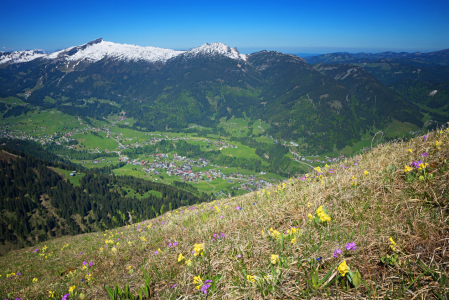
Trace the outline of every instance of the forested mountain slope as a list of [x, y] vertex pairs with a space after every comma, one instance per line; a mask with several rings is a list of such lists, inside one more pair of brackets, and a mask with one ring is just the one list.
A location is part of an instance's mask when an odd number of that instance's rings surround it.
[[[55, 237], [108, 229], [129, 224], [132, 217], [135, 221], [154, 217], [167, 211], [178, 207], [206, 201], [206, 194], [199, 197], [180, 189], [170, 186], [128, 176], [120, 177], [89, 172], [74, 175], [80, 177], [77, 187], [63, 178], [61, 174], [70, 173], [73, 169], [73, 165], [67, 165], [63, 163], [37, 159], [31, 156], [4, 146], [0, 146], [0, 253], [5, 254], [8, 250], [33, 244]], [[134, 196], [126, 195], [131, 191]]]

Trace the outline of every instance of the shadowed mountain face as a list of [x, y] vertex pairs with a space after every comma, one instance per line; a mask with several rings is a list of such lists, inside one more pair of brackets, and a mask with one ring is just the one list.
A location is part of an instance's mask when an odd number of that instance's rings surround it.
[[[303, 59], [293, 55], [270, 51], [263, 51], [242, 56], [236, 49], [218, 43], [208, 44], [186, 51], [176, 51], [165, 49], [114, 44], [100, 39], [85, 45], [71, 48], [26, 62], [0, 64], [0, 88], [3, 96], [21, 94], [30, 89], [31, 93], [25, 100], [31, 104], [46, 107], [55, 107], [67, 113], [101, 118], [119, 111], [118, 107], [105, 103], [95, 103], [85, 104], [84, 100], [94, 97], [114, 101], [131, 117], [135, 119], [134, 127], [150, 130], [182, 129], [193, 123], [213, 128], [221, 117], [247, 117], [265, 120], [272, 125], [267, 134], [288, 139], [307, 138], [308, 144], [320, 151], [332, 150], [335, 144], [339, 149], [357, 140], [364, 129], [375, 126], [379, 129], [393, 118], [421, 125], [421, 115], [401, 96], [388, 88], [362, 68], [349, 65], [320, 66], [315, 69]], [[54, 103], [43, 102], [47, 95], [55, 99]], [[136, 58], [137, 53], [142, 53], [142, 59]], [[80, 55], [78, 60], [73, 59], [73, 55]]]
[[[428, 53], [401, 53], [387, 52], [374, 54], [366, 53], [351, 54], [349, 53], [335, 53], [311, 57], [307, 57], [307, 62], [314, 65], [318, 69], [325, 70], [330, 76], [334, 75], [326, 71], [333, 69], [338, 69], [340, 65], [344, 63], [349, 64], [355, 67], [362, 68], [382, 82], [386, 86], [400, 95], [410, 103], [417, 104], [414, 108], [422, 113], [427, 115], [435, 122], [441, 124], [446, 123], [449, 119], [449, 95], [448, 91], [449, 81], [449, 49]], [[403, 104], [397, 100], [392, 102], [388, 102], [387, 109], [390, 109], [390, 104], [397, 108]], [[335, 67], [325, 66], [321, 66], [322, 63], [336, 65]], [[397, 99], [391, 95], [385, 99]], [[410, 114], [407, 119], [412, 120]], [[402, 115], [407, 116], [407, 111]], [[417, 124], [415, 120], [413, 123]]]

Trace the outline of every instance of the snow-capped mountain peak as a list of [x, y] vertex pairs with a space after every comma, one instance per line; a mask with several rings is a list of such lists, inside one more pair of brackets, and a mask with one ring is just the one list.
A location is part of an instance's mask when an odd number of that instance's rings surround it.
[[207, 43], [199, 47], [190, 50], [185, 53], [186, 56], [193, 56], [193, 57], [205, 55], [213, 55], [211, 56], [221, 55], [226, 56], [233, 59], [240, 60], [246, 60], [246, 55], [242, 54], [238, 52], [237, 48], [232, 48], [222, 43]]
[[105, 41], [100, 38], [81, 46], [71, 47], [48, 55], [48, 59], [61, 59], [70, 61], [85, 60], [92, 62], [95, 62], [107, 57], [113, 59], [129, 61], [139, 61], [141, 60], [149, 62], [164, 62], [173, 57], [183, 53], [185, 51], [178, 51], [154, 47], [146, 47], [124, 44], [119, 44]]

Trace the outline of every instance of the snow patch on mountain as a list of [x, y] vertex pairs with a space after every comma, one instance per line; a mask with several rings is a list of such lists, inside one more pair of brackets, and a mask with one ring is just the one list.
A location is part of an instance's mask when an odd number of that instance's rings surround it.
[[27, 51], [23, 51], [1, 52], [0, 55], [0, 64], [13, 63], [20, 63], [27, 62], [33, 60], [37, 58], [44, 57], [47, 55], [44, 50], [25, 50]]
[[139, 61], [141, 60], [149, 62], [164, 62], [171, 58], [183, 53], [185, 51], [178, 51], [154, 47], [146, 47], [124, 44], [120, 44], [104, 41], [101, 38], [90, 43], [80, 46], [68, 48], [61, 51], [55, 52], [48, 55], [47, 59], [59, 59], [71, 61], [84, 60], [91, 62], [95, 62], [103, 59], [104, 58], [109, 58], [127, 61]]
[[237, 48], [232, 48], [222, 43], [207, 43], [199, 47], [194, 48], [186, 52], [184, 56], [191, 57], [202, 56], [206, 55], [213, 56], [218, 56], [222, 55], [233, 59], [240, 60], [247, 60], [246, 55], [242, 54], [238, 52]]

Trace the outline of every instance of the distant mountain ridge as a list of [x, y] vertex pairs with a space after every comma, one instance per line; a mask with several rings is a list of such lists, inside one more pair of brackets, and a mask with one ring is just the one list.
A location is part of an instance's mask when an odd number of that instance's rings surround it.
[[357, 62], [357, 60], [364, 59], [374, 60], [381, 59], [401, 59], [416, 60], [421, 61], [428, 64], [435, 64], [445, 66], [449, 66], [449, 49], [445, 49], [443, 50], [427, 53], [413, 52], [415, 53], [401, 52], [397, 53], [397, 52], [368, 53], [357, 53], [339, 52], [307, 57], [307, 62], [311, 64], [324, 63], [326, 64], [329, 63]]

